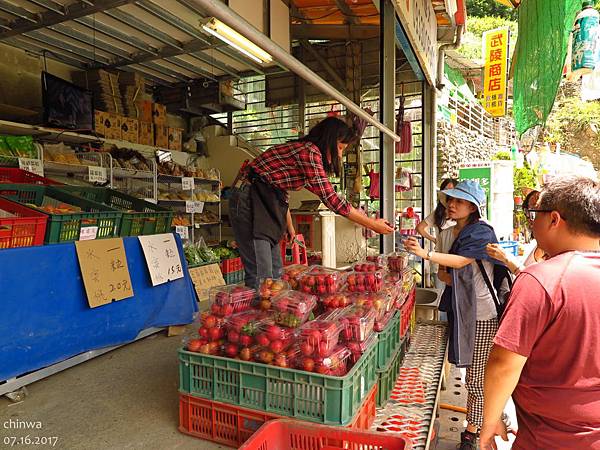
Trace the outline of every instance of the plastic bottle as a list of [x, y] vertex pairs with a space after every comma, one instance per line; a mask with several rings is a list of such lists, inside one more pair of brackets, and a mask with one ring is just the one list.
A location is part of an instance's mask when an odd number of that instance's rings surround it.
[[594, 2], [591, 0], [584, 0], [583, 4], [583, 8], [577, 16], [573, 33], [572, 60], [572, 78], [577, 79], [584, 74], [591, 73], [599, 61], [599, 57], [600, 19], [600, 14], [594, 7]]

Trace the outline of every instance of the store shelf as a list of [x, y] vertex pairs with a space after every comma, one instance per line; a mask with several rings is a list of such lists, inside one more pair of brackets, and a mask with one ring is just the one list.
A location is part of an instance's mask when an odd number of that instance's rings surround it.
[[412, 345], [407, 353], [387, 406], [377, 411], [377, 417], [371, 429], [380, 432], [394, 432], [404, 435], [412, 440], [414, 450], [428, 450], [432, 434], [438, 405], [442, 379], [442, 375], [447, 349], [447, 324], [442, 322], [418, 322], [410, 339]]
[[154, 173], [150, 171], [143, 171], [132, 169], [117, 168], [113, 167], [112, 172], [114, 177], [124, 178], [143, 179], [154, 179]]
[[[44, 170], [50, 172], [63, 173], [84, 174], [88, 174], [90, 166], [80, 164], [72, 164], [60, 163], [49, 161], [44, 161]], [[92, 167], [99, 167], [97, 166], [91, 166]]]
[[219, 201], [212, 201], [192, 200], [176, 200], [162, 199], [158, 199], [158, 203], [162, 203], [174, 205], [178, 205], [185, 206], [186, 202], [189, 201], [195, 201], [202, 202], [206, 204], [218, 204], [221, 202]]
[[41, 126], [25, 124], [21, 123], [8, 121], [4, 120], [0, 120], [0, 134], [13, 135], [19, 136], [26, 135], [30, 135], [38, 139], [53, 141], [60, 141], [72, 144], [83, 144], [95, 142], [102, 142], [103, 139], [97, 136], [91, 135], [81, 134], [69, 131], [49, 128]]
[[[158, 183], [181, 183], [183, 176], [177, 176], [162, 174], [158, 174]], [[216, 184], [220, 183], [220, 180], [215, 180], [211, 179], [201, 178], [194, 177], [195, 183], [204, 184]]]

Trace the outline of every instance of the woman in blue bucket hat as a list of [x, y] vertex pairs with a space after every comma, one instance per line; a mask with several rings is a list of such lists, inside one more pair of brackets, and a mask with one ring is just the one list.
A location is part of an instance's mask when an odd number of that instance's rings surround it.
[[466, 368], [466, 387], [468, 392], [467, 409], [467, 428], [461, 435], [460, 450], [473, 450], [477, 448], [477, 434], [482, 425], [484, 370], [498, 325], [498, 320], [502, 312], [505, 294], [509, 292], [511, 284], [510, 276], [507, 268], [487, 254], [486, 249], [487, 244], [498, 242], [493, 227], [483, 220], [486, 216], [486, 194], [477, 181], [467, 180], [459, 183], [452, 189], [441, 191], [438, 195], [439, 199], [447, 209], [449, 218], [455, 221], [456, 225], [451, 229], [454, 236], [454, 242], [448, 254], [424, 250], [415, 238], [408, 238], [404, 244], [408, 251], [427, 260], [448, 268], [447, 276], [438, 275], [447, 285], [443, 294], [440, 310], [447, 312], [450, 331], [449, 361], [458, 367]]

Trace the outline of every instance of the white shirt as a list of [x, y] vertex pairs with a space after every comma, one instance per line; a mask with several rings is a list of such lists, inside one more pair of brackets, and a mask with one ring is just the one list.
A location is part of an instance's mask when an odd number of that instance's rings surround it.
[[[424, 221], [428, 224], [430, 228], [436, 228], [437, 231], [437, 227], [435, 227], [435, 211], [434, 211], [425, 218]], [[441, 230], [444, 230], [453, 226], [456, 225], [456, 221], [449, 219], [447, 219], [444, 223], [441, 228]]]

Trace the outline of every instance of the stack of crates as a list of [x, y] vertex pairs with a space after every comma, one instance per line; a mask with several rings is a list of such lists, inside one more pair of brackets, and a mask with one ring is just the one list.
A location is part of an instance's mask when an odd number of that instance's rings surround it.
[[179, 371], [180, 377], [179, 392], [180, 416], [179, 431], [190, 435], [237, 448], [246, 440], [264, 423], [269, 420], [285, 417], [313, 423], [368, 430], [374, 421], [377, 398], [377, 376], [378, 346], [376, 342], [368, 348], [346, 375], [339, 377], [239, 360], [179, 350]]
[[224, 279], [227, 285], [240, 283], [244, 281], [244, 270], [242, 262], [240, 257], [223, 260], [220, 264], [220, 268]]

